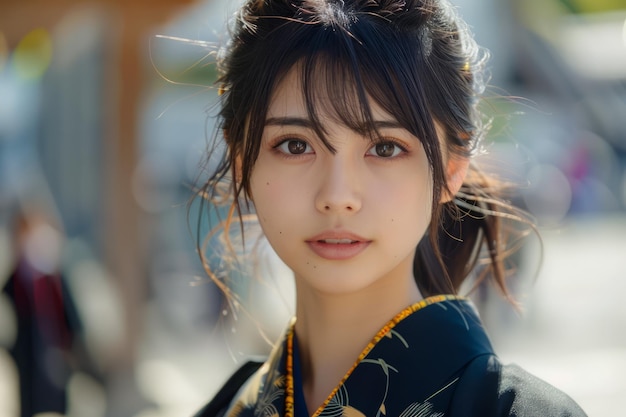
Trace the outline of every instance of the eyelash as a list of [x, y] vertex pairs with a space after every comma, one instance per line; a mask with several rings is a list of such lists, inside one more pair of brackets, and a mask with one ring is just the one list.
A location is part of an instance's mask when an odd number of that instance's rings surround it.
[[[277, 139], [271, 146], [272, 150], [277, 153], [285, 157], [296, 158], [301, 157], [315, 153], [307, 140], [296, 137], [283, 137]], [[280, 149], [284, 145], [285, 145], [291, 142], [299, 142], [303, 143], [306, 147], [304, 153], [291, 153], [287, 151]]]
[[[387, 160], [392, 160], [402, 156], [408, 153], [407, 148], [397, 141], [390, 139], [386, 139], [375, 143], [370, 147], [366, 153], [367, 156], [371, 156], [376, 157], [380, 159]], [[392, 155], [387, 157], [380, 156], [375, 153], [376, 147], [382, 145], [393, 145], [396, 149]], [[396, 154], [396, 150], [400, 151]], [[374, 153], [370, 154], [373, 150]]]
[[[279, 138], [271, 146], [272, 150], [282, 156], [292, 158], [302, 157], [307, 155], [314, 154], [315, 152], [307, 140], [296, 137], [285, 137]], [[392, 160], [402, 156], [408, 153], [407, 148], [397, 141], [390, 139], [386, 139], [375, 143], [367, 150], [365, 156], [372, 156], [384, 160]], [[291, 153], [287, 150], [283, 150], [280, 148], [291, 142], [301, 142], [306, 146], [305, 151], [301, 153]], [[391, 145], [396, 148], [391, 156], [386, 157], [375, 154], [376, 147], [381, 145]], [[375, 153], [369, 153], [373, 151]]]

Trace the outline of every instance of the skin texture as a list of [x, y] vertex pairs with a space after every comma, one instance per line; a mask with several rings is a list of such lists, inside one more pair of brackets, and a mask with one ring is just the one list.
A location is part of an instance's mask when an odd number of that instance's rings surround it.
[[[322, 403], [378, 329], [406, 306], [422, 299], [413, 276], [412, 265], [417, 245], [427, 229], [431, 218], [432, 178], [429, 165], [420, 141], [407, 131], [397, 126], [394, 118], [371, 102], [375, 122], [384, 122], [380, 130], [385, 142], [377, 144], [340, 124], [332, 114], [320, 112], [335, 154], [325, 147], [309, 127], [298, 72], [292, 69], [277, 87], [270, 105], [260, 151], [251, 176], [251, 196], [262, 228], [269, 242], [279, 256], [294, 272], [296, 283], [296, 332], [302, 356], [305, 396], [311, 414]], [[448, 175], [462, 177], [464, 173], [454, 166], [448, 168]], [[333, 109], [322, 97], [318, 103], [319, 109]], [[346, 239], [344, 244], [324, 243], [323, 239]]]

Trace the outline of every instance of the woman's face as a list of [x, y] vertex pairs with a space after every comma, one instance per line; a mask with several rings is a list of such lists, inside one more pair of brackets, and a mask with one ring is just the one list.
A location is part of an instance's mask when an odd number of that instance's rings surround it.
[[251, 175], [250, 191], [261, 226], [269, 242], [281, 259], [294, 271], [299, 292], [305, 288], [328, 294], [343, 294], [395, 283], [399, 285], [414, 285], [412, 267], [415, 251], [430, 222], [433, 188], [431, 170], [420, 141], [397, 123], [393, 116], [384, 112], [372, 101], [373, 117], [385, 142], [377, 144], [341, 124], [323, 109], [333, 109], [332, 103], [325, 103], [322, 96], [317, 103], [330, 142], [336, 152], [329, 151], [314, 132], [307, 114], [298, 71], [292, 69], [277, 87], [269, 108], [259, 154]]

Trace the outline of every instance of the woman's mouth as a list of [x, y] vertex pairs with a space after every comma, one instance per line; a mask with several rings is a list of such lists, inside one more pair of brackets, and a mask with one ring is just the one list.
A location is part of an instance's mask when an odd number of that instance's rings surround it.
[[311, 239], [307, 240], [307, 244], [316, 255], [322, 258], [330, 260], [346, 260], [355, 257], [367, 248], [371, 242], [371, 240], [366, 239], [349, 232], [332, 231], [323, 233]]
[[351, 239], [325, 239], [323, 240], [318, 240], [318, 242], [332, 244], [350, 244], [359, 242]]

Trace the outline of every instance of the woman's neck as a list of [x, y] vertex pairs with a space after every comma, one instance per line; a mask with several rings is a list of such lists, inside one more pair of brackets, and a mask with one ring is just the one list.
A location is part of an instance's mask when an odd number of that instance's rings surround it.
[[362, 351], [376, 334], [385, 324], [405, 307], [419, 301], [423, 298], [411, 277], [411, 281], [399, 286], [373, 286], [358, 293], [342, 294], [321, 294], [309, 288], [298, 287], [296, 312], [297, 318], [295, 327], [302, 364], [303, 388], [310, 415], [321, 405], [353, 365]]

